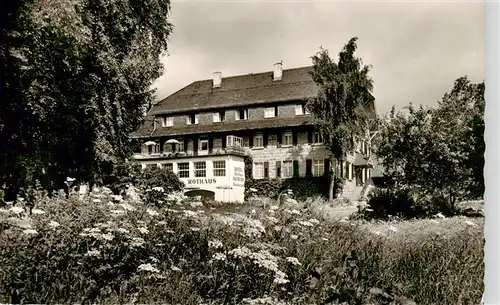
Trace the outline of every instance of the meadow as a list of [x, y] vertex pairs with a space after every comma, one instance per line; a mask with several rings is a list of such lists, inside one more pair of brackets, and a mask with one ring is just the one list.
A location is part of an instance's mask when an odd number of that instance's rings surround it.
[[113, 195], [109, 189], [101, 188], [82, 195], [72, 190], [68, 196], [62, 192], [50, 198], [41, 192], [35, 194], [37, 205], [31, 209], [21, 204], [0, 209], [0, 303], [83, 303], [106, 304], [128, 303], [167, 304], [440, 304], [479, 304], [483, 289], [483, 218], [460, 217], [388, 222], [333, 218], [319, 201], [289, 205], [269, 200], [264, 204], [252, 201], [233, 209], [215, 204], [209, 205], [188, 199], [178, 194], [165, 194], [162, 188], [153, 188], [137, 197]]

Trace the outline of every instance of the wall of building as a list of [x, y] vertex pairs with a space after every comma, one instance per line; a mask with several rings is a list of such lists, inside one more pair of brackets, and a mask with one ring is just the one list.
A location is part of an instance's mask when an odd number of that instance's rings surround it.
[[[164, 167], [168, 164], [172, 164], [172, 169], [175, 174], [179, 174], [178, 163], [189, 163], [189, 177], [178, 177], [185, 185], [185, 192], [193, 190], [204, 190], [213, 192], [215, 195], [215, 200], [225, 202], [244, 202], [244, 186], [245, 182], [244, 175], [241, 177], [240, 172], [244, 170], [244, 161], [242, 156], [224, 155], [226, 156], [207, 156], [192, 158], [161, 159], [155, 160], [140, 160], [143, 169], [149, 166], [153, 166]], [[225, 170], [226, 172], [224, 176], [214, 176], [213, 161], [225, 161]], [[205, 177], [195, 177], [195, 168], [193, 164], [197, 162], [205, 162], [206, 166], [206, 173]]]

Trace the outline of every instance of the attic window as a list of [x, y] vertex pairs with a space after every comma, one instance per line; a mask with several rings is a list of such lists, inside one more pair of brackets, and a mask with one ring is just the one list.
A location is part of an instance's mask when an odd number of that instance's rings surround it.
[[248, 109], [240, 109], [236, 111], [236, 120], [247, 120], [248, 118]]
[[187, 115], [186, 119], [186, 123], [187, 125], [191, 125], [198, 124], [198, 114], [191, 114]]
[[276, 107], [269, 107], [265, 108], [264, 112], [264, 116], [265, 118], [269, 118], [278, 117], [278, 106], [274, 106]]

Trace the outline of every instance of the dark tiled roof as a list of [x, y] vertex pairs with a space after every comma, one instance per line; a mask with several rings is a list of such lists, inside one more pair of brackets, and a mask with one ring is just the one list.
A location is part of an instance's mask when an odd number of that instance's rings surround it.
[[203, 125], [193, 125], [181, 127], [158, 127], [152, 134], [153, 128], [153, 120], [146, 126], [144, 124], [142, 128], [131, 135], [132, 138], [144, 138], [164, 136], [173, 136], [202, 133], [215, 132], [221, 132], [236, 131], [250, 129], [256, 130], [261, 129], [275, 128], [292, 126], [311, 125], [313, 124], [313, 118], [310, 116], [297, 116], [299, 117], [287, 118], [272, 118], [260, 120], [239, 121], [218, 123]]
[[284, 101], [301, 100], [316, 96], [318, 90], [309, 73], [312, 69], [312, 66], [299, 68], [289, 69], [283, 70], [282, 80], [278, 81], [273, 81], [273, 72], [267, 72], [255, 74], [251, 74], [222, 78], [221, 88], [212, 88], [212, 79], [197, 81], [172, 94], [155, 105], [151, 111], [151, 114], [163, 114], [184, 112], [192, 110], [205, 110], [223, 107], [234, 107]]

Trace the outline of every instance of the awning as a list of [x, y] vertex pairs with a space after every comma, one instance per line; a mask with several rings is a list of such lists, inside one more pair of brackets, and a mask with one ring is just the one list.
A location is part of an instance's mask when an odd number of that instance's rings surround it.
[[180, 142], [178, 140], [174, 139], [170, 139], [165, 142], [167, 144], [179, 144]]
[[143, 144], [147, 146], [156, 145], [156, 142], [152, 141], [148, 141]]

